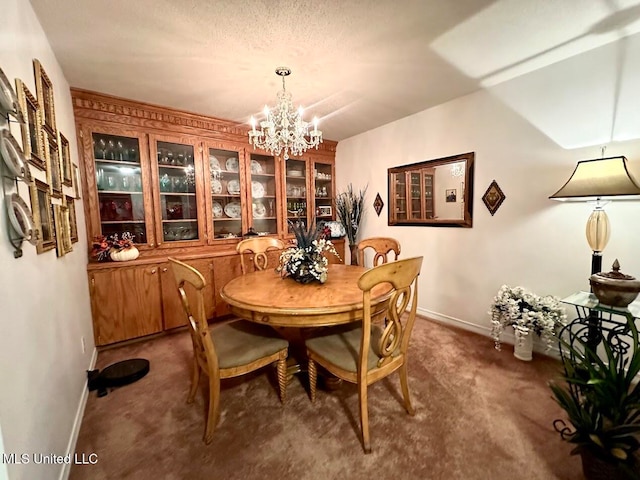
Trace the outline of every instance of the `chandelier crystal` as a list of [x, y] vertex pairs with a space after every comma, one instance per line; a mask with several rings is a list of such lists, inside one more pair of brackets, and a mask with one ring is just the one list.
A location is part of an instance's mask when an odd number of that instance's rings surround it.
[[282, 89], [277, 95], [277, 105], [272, 108], [265, 106], [264, 110], [265, 120], [260, 121], [259, 128], [256, 128], [256, 120], [252, 115], [251, 120], [252, 129], [248, 133], [249, 143], [255, 147], [270, 152], [273, 156], [282, 154], [285, 160], [289, 158], [289, 154], [297, 156], [303, 153], [310, 148], [317, 148], [322, 141], [322, 132], [317, 129], [318, 119], [314, 117], [313, 122], [313, 129], [309, 132], [310, 124], [302, 119], [303, 108], [294, 109], [291, 94], [285, 90], [285, 77], [291, 74], [291, 70], [286, 67], [278, 67], [274, 72], [282, 78]]

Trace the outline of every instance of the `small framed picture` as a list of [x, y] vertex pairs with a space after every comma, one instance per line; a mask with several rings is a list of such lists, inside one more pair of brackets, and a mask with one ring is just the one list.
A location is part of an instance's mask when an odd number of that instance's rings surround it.
[[454, 204], [457, 200], [457, 190], [455, 189], [448, 189], [445, 191], [446, 201], [448, 203], [453, 202]]
[[332, 216], [332, 207], [330, 206], [318, 206], [318, 216], [322, 216], [323, 217], [328, 216]]
[[42, 115], [43, 119], [42, 123], [44, 128], [51, 134], [55, 134], [56, 130], [54, 99], [54, 92], [52, 83], [45, 71], [41, 63], [36, 59], [33, 60], [36, 85], [36, 91], [38, 103], [42, 109]]
[[26, 121], [25, 123], [21, 125], [24, 154], [30, 163], [40, 170], [46, 170], [45, 156], [42, 130], [42, 119], [40, 106], [35, 96], [30, 92], [26, 86], [20, 79], [16, 79], [17, 94], [19, 103]]
[[34, 222], [39, 229], [41, 234], [36, 247], [38, 255], [52, 249], [56, 246], [54, 234], [53, 218], [51, 212], [51, 202], [49, 185], [36, 179], [30, 188], [31, 208], [34, 218]]

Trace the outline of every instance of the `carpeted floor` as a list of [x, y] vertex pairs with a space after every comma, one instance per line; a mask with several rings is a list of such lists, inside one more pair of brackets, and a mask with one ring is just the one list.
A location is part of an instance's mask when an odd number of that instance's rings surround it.
[[255, 375], [224, 381], [221, 397], [221, 418], [212, 445], [203, 444], [206, 382], [192, 405], [186, 403], [191, 362], [191, 343], [187, 331], [99, 353], [98, 369], [123, 359], [140, 357], [150, 359], [150, 374], [136, 383], [116, 389], [101, 399], [91, 392], [75, 452], [98, 455], [98, 464], [72, 467], [70, 479], [210, 479], [214, 480], [303, 479], [344, 479], [353, 480], [391, 477], [401, 479], [582, 479], [580, 458], [568, 455], [572, 447], [553, 430], [552, 421], [565, 415], [552, 399], [546, 382], [559, 374], [559, 362], [537, 354], [532, 363], [516, 360], [508, 344], [499, 353], [488, 338], [418, 318], [410, 347], [410, 387], [416, 415], [410, 418], [402, 408], [397, 374], [369, 388], [369, 413], [373, 454], [364, 455], [359, 439], [357, 388], [346, 383], [339, 391], [319, 391], [316, 404], [311, 405], [303, 383], [296, 377], [288, 388], [286, 405], [279, 404], [273, 372], [264, 370]]

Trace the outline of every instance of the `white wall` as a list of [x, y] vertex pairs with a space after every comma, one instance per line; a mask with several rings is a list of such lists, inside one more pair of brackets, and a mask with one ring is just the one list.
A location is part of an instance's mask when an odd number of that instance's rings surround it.
[[[76, 205], [80, 242], [73, 244], [74, 252], [57, 259], [55, 249], [39, 255], [31, 244], [24, 244], [24, 257], [15, 259], [7, 237], [4, 199], [0, 199], [0, 356], [0, 420], [5, 453], [21, 453], [66, 454], [73, 437], [74, 425], [83, 408], [87, 369], [91, 366], [94, 349], [86, 272], [87, 250], [82, 201], [76, 201]], [[35, 96], [35, 86], [32, 59], [38, 58], [53, 83], [57, 126], [70, 142], [72, 161], [78, 163], [75, 129], [69, 87], [29, 2], [24, 0], [0, 0], [2, 27], [0, 31], [0, 67], [12, 83], [17, 78], [21, 78]], [[39, 466], [31, 465], [7, 465], [10, 479], [41, 479], [58, 478], [63, 471], [60, 465]], [[30, 205], [28, 189], [20, 184], [20, 195]], [[21, 142], [20, 126], [12, 125], [12, 134]], [[45, 181], [43, 173], [32, 167], [32, 174]], [[81, 351], [81, 336], [86, 339], [86, 354]], [[65, 188], [65, 192], [71, 195], [71, 189]]]
[[[371, 236], [392, 236], [400, 241], [404, 258], [423, 254], [424, 262], [420, 282], [419, 309], [421, 313], [487, 334], [490, 327], [488, 311], [493, 297], [502, 284], [522, 285], [540, 294], [553, 294], [562, 298], [576, 291], [589, 289], [591, 254], [585, 236], [585, 224], [593, 207], [585, 203], [560, 203], [547, 199], [568, 180], [578, 160], [600, 158], [602, 139], [607, 138], [606, 156], [625, 155], [636, 179], [640, 180], [640, 130], [629, 114], [628, 104], [637, 105], [640, 98], [640, 55], [627, 55], [617, 72], [618, 80], [597, 82], [603, 58], [621, 58], [620, 49], [626, 54], [640, 51], [640, 36], [636, 35], [493, 87], [447, 103], [340, 142], [337, 149], [337, 177], [340, 191], [350, 182], [357, 189], [368, 185], [365, 217], [359, 238]], [[469, 152], [476, 152], [473, 227], [469, 229], [428, 227], [388, 226], [387, 168]], [[611, 203], [607, 207], [612, 229], [611, 239], [604, 252], [603, 268], [608, 272], [615, 258], [619, 259], [622, 271], [640, 278], [640, 201]], [[494, 178], [507, 196], [494, 217], [490, 215], [481, 198]], [[386, 204], [379, 218], [371, 205], [378, 191]], [[584, 147], [571, 150], [560, 145], [580, 145]], [[615, 142], [616, 138], [636, 139]]]

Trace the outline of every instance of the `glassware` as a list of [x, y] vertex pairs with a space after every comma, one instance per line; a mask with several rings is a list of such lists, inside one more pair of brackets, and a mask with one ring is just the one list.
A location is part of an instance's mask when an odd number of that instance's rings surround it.
[[107, 152], [108, 159], [113, 160], [115, 159], [115, 144], [113, 140], [109, 140], [107, 143]]
[[160, 179], [160, 188], [162, 192], [169, 192], [171, 189], [171, 180], [168, 175], [168, 174], [165, 173]]
[[98, 147], [100, 151], [102, 160], [103, 159], [106, 159], [106, 156], [107, 144], [105, 140], [101, 138], [98, 142]]
[[117, 160], [122, 161], [124, 160], [124, 147], [122, 141], [118, 141], [117, 144], [115, 153], [116, 157]]

